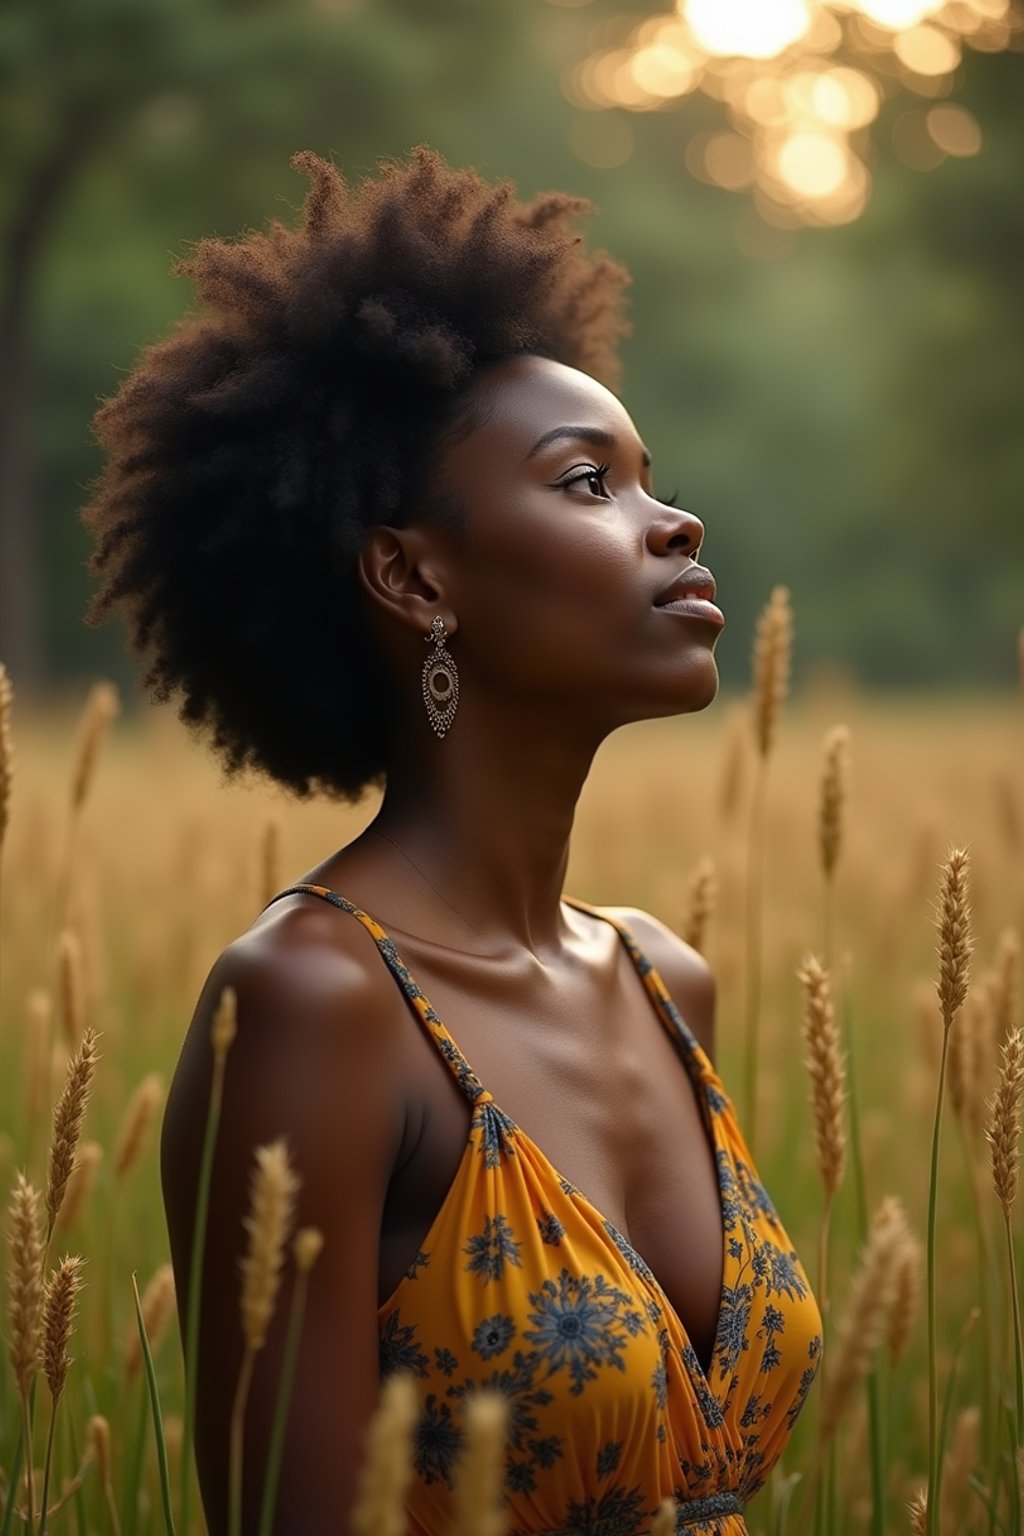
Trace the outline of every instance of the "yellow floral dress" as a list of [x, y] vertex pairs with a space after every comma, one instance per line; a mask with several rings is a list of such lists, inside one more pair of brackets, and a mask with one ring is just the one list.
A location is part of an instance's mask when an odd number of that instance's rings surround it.
[[674, 1498], [676, 1533], [745, 1536], [744, 1508], [779, 1458], [816, 1374], [821, 1354], [821, 1318], [804, 1270], [761, 1183], [721, 1080], [624, 922], [580, 901], [568, 903], [613, 923], [694, 1086], [717, 1163], [723, 1230], [723, 1282], [712, 1362], [706, 1375], [676, 1313], [646, 1261], [579, 1188], [560, 1175], [537, 1144], [495, 1103], [403, 962], [392, 940], [373, 918], [327, 887], [303, 883], [287, 889], [319, 895], [363, 924], [475, 1112], [458, 1172], [415, 1260], [378, 1312], [381, 1376], [405, 1370], [414, 1379], [420, 1402], [407, 1515], [412, 1536], [434, 1536], [448, 1527], [464, 1438], [463, 1410], [468, 1395], [483, 1387], [499, 1390], [509, 1400], [503, 1502], [510, 1536], [645, 1536], [664, 1497]]

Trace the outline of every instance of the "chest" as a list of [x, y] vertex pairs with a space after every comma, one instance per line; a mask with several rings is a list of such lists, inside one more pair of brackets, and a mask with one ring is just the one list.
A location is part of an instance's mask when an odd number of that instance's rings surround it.
[[[579, 984], [516, 986], [512, 977], [482, 1000], [473, 979], [455, 969], [434, 974], [430, 999], [481, 1082], [563, 1178], [568, 1179], [624, 1235], [650, 1267], [683, 1324], [702, 1364], [710, 1359], [721, 1298], [723, 1233], [716, 1167], [694, 1079], [627, 956], [625, 970], [613, 953], [604, 965], [590, 965]], [[410, 1016], [406, 1072], [410, 1098], [410, 1151], [391, 1184], [382, 1230], [379, 1301], [384, 1302], [414, 1260], [457, 1175], [468, 1137], [471, 1107], [433, 1043]], [[675, 999], [685, 1018], [685, 999]]]

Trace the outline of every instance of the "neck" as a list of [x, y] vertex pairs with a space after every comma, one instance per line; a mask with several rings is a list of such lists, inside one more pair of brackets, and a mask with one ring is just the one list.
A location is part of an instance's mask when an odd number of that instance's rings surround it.
[[401, 756], [389, 769], [386, 792], [373, 828], [392, 841], [448, 905], [471, 924], [475, 934], [497, 946], [510, 939], [535, 952], [556, 942], [564, 929], [560, 906], [576, 804], [599, 742], [569, 742], [564, 735], [539, 729], [536, 710], [522, 717], [506, 705], [499, 720], [482, 718], [482, 711], [462, 709], [449, 735]]

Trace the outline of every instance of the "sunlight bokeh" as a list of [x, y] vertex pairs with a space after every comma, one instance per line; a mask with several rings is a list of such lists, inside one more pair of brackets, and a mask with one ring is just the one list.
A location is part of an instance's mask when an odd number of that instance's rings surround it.
[[[665, 111], [696, 91], [722, 102], [727, 120], [721, 133], [694, 132], [682, 159], [693, 176], [729, 191], [753, 195], [756, 208], [768, 222], [784, 226], [844, 224], [862, 214], [871, 192], [872, 135], [884, 103], [906, 96], [935, 100], [953, 94], [965, 47], [993, 52], [1024, 47], [1024, 13], [1019, 0], [678, 0], [674, 12], [641, 20], [624, 15], [615, 40], [595, 49], [564, 74], [564, 94], [577, 107], [593, 113]], [[915, 171], [931, 169], [948, 156], [970, 156], [982, 148], [981, 126], [965, 108], [951, 104], [897, 116], [891, 126], [891, 145], [900, 161]], [[595, 165], [622, 165], [631, 153], [629, 136], [619, 130], [601, 135], [579, 128], [572, 146], [581, 159]]]

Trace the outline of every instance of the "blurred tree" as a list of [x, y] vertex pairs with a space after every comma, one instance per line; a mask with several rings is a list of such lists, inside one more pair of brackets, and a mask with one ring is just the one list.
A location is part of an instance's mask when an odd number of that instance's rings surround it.
[[[246, 186], [265, 181], [266, 157], [316, 137], [321, 143], [341, 131], [351, 158], [370, 161], [395, 139], [403, 149], [420, 138], [414, 112], [425, 91], [441, 99], [473, 77], [482, 85], [512, 57], [514, 0], [479, 5], [463, 0], [377, 0], [371, 21], [361, 21], [359, 0], [53, 0], [18, 0], [0, 13], [0, 137], [7, 163], [0, 189], [0, 653], [21, 688], [37, 687], [44, 675], [38, 548], [37, 306], [40, 278], [61, 212], [79, 183], [106, 158], [128, 181], [152, 171], [157, 185], [190, 170], [190, 216], [222, 221], [230, 165], [239, 170]], [[201, 147], [188, 130], [199, 119], [203, 125]], [[147, 192], [136, 183], [132, 193], [144, 206]]]

